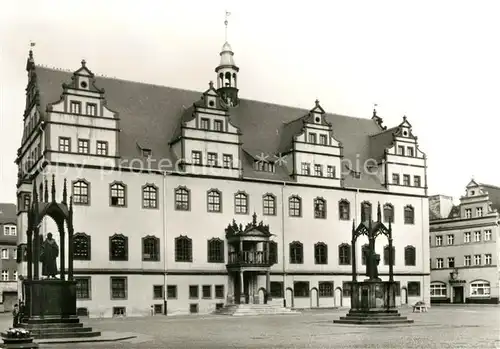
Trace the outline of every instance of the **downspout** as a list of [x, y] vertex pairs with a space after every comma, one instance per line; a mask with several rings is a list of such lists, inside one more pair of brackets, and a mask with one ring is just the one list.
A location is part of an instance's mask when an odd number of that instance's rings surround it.
[[282, 242], [282, 252], [283, 284], [284, 299], [283, 304], [285, 308], [287, 306], [286, 301], [286, 269], [285, 265], [286, 261], [285, 254], [286, 250], [285, 245], [285, 232], [284, 228], [285, 220], [285, 210], [284, 193], [284, 189], [286, 186], [286, 182], [283, 182], [283, 184], [281, 188], [281, 201], [282, 205], [281, 220]]
[[162, 174], [163, 178], [162, 193], [162, 198], [163, 202], [162, 209], [162, 223], [163, 245], [164, 254], [163, 252], [164, 266], [164, 270], [163, 274], [164, 278], [164, 293], [163, 291], [164, 299], [163, 314], [167, 316], [167, 268], [168, 264], [167, 263], [168, 259], [167, 248], [167, 228], [166, 224], [167, 220], [167, 203], [166, 192], [167, 176], [167, 172], [163, 170]]
[[[425, 221], [424, 212], [424, 200], [422, 197], [421, 202], [421, 217], [422, 235], [421, 233], [422, 239], [422, 247], [425, 246], [426, 241], [425, 236], [425, 230], [424, 219]], [[427, 274], [425, 266], [425, 260], [428, 260], [428, 258], [423, 258], [422, 264], [423, 268], [424, 274], [422, 278], [422, 288], [423, 292], [426, 292], [425, 279], [426, 274]], [[427, 297], [425, 296], [421, 298], [424, 299], [426, 305], [430, 306], [430, 300], [429, 302], [425, 301]], [[427, 237], [427, 246], [430, 250], [429, 242]], [[422, 248], [422, 251], [426, 251], [427, 249]], [[429, 270], [429, 278], [430, 276], [430, 268]]]

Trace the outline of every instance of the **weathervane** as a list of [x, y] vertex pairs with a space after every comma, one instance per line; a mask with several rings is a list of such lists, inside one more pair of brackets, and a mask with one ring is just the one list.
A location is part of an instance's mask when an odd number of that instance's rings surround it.
[[225, 40], [227, 43], [227, 34], [228, 22], [228, 18], [231, 14], [230, 12], [226, 10], [225, 13], [225, 22], [224, 20], [225, 28]]

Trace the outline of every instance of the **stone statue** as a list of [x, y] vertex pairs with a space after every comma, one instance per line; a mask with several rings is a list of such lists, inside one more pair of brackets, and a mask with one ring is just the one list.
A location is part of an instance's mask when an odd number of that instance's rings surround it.
[[59, 250], [58, 246], [56, 242], [52, 237], [52, 233], [48, 233], [46, 239], [43, 243], [41, 247], [40, 261], [42, 262], [42, 275], [51, 278], [55, 278], [56, 274], [58, 273], [57, 268], [56, 260], [59, 254]]
[[370, 281], [371, 280], [379, 280], [378, 273], [378, 267], [380, 260], [380, 255], [375, 253], [375, 251], [371, 250], [369, 250], [367, 254], [366, 263], [366, 273]]

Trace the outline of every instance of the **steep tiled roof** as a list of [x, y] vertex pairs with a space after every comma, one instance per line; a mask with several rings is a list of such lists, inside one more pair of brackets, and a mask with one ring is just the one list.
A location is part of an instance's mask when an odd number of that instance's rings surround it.
[[7, 203], [0, 203], [0, 224], [7, 224], [9, 223], [16, 224], [17, 220], [17, 213], [16, 206], [15, 204]]
[[395, 127], [388, 129], [379, 133], [370, 136], [370, 155], [372, 158], [379, 159], [382, 157], [386, 148], [390, 147], [393, 142], [393, 134], [397, 129], [399, 127]]
[[454, 205], [451, 210], [448, 216], [448, 218], [455, 218], [460, 217], [460, 205]]
[[[120, 156], [124, 159], [130, 160], [141, 156], [139, 145], [147, 144], [152, 151], [153, 160], [168, 159], [175, 160], [169, 144], [175, 137], [180, 135], [180, 124], [191, 116], [193, 104], [202, 97], [200, 92], [96, 76], [96, 86], [104, 89], [108, 108], [119, 113], [120, 137]], [[242, 131], [243, 149], [253, 156], [261, 152], [272, 154], [285, 151], [291, 144], [292, 137], [301, 130], [301, 123], [298, 119], [308, 114], [308, 110], [244, 99], [240, 99], [238, 107], [230, 109], [231, 122]], [[373, 154], [382, 155], [389, 142], [384, 134], [392, 135], [389, 130], [376, 137], [369, 137], [382, 131], [376, 122], [369, 118], [360, 118], [331, 114], [325, 114], [327, 121], [332, 124], [334, 137], [343, 144], [343, 156], [353, 164], [361, 163]], [[36, 66], [37, 80], [40, 94], [41, 112], [45, 111], [47, 104], [58, 101], [62, 93], [62, 84], [70, 81], [73, 73]], [[361, 174], [361, 179], [355, 179], [349, 176], [345, 178], [344, 185], [369, 189], [385, 190], [376, 175]], [[277, 170], [275, 174], [253, 171], [251, 162], [244, 164], [245, 177], [268, 178], [279, 180], [290, 180], [288, 173]], [[383, 138], [383, 142], [378, 139]]]
[[441, 217], [433, 211], [434, 210], [429, 209], [429, 218], [432, 222], [432, 220], [436, 220], [441, 219]]
[[490, 200], [492, 203], [492, 209], [497, 209], [498, 212], [500, 212], [500, 187], [495, 186], [493, 185], [485, 184], [481, 184], [479, 185], [483, 188], [482, 189], [488, 192], [488, 196]]

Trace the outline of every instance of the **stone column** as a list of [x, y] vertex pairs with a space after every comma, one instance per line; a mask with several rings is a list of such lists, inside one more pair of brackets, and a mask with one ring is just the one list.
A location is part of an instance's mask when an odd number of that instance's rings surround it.
[[270, 274], [270, 270], [267, 270], [266, 275], [266, 300], [267, 298], [266, 304], [268, 300], [272, 300], [271, 291]]
[[240, 282], [240, 286], [239, 284], [240, 290], [240, 304], [244, 304], [246, 303], [246, 299], [244, 291], [244, 275], [243, 271], [241, 271], [239, 272]]
[[33, 272], [34, 276], [32, 277], [36, 280], [40, 280], [40, 270], [39, 272], [40, 264], [40, 240], [39, 229], [37, 226], [34, 230], [33, 239], [34, 248], [33, 249], [33, 267], [34, 271]]
[[[33, 235], [32, 231], [28, 229], [26, 233], [27, 237], [26, 255], [27, 257], [27, 279], [32, 281], [33, 277]], [[24, 257], [21, 253], [21, 260], [22, 262]]]
[[73, 229], [71, 226], [68, 230], [68, 278], [69, 282], [74, 280], [73, 269], [73, 253], [74, 255], [73, 247], [74, 249], [73, 242]]
[[58, 228], [60, 236], [60, 278], [61, 280], [65, 280], [65, 242], [64, 225], [60, 224]]
[[393, 269], [394, 261], [393, 249], [392, 238], [389, 238], [389, 281], [392, 282], [394, 281]]

